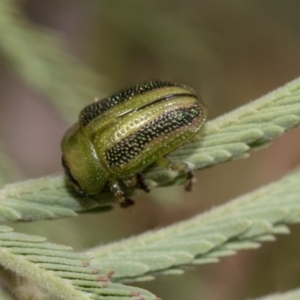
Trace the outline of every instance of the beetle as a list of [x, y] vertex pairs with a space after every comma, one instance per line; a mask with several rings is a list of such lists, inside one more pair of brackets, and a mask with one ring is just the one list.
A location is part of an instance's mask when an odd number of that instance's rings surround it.
[[206, 119], [206, 108], [201, 99], [192, 88], [182, 84], [163, 81], [148, 81], [121, 91], [107, 98], [100, 99], [84, 108], [79, 115], [79, 120], [65, 134], [61, 142], [62, 156], [62, 162], [65, 172], [77, 191], [91, 197], [98, 194], [108, 182], [112, 192], [122, 207], [127, 207], [133, 204], [133, 200], [126, 198], [120, 184], [122, 180], [126, 186], [133, 186], [137, 185], [148, 193], [149, 189], [143, 178], [142, 171], [148, 166], [153, 163], [172, 169], [185, 172], [187, 177], [186, 190], [192, 190], [193, 172], [185, 163], [175, 164], [164, 158], [167, 154], [181, 145], [198, 133]]

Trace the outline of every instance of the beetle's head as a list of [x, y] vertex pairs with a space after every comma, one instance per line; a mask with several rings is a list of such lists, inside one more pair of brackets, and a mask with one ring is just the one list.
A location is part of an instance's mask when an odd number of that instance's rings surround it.
[[66, 175], [68, 179], [72, 184], [78, 193], [83, 194], [85, 194], [84, 193], [81, 187], [78, 182], [73, 176], [70, 169], [65, 160], [63, 156], [62, 156], [61, 160], [63, 168], [64, 168], [65, 172]]
[[77, 123], [67, 131], [64, 136], [61, 143], [61, 148], [63, 153], [62, 158], [62, 164], [65, 170], [67, 176], [74, 186], [77, 191], [89, 195], [93, 195], [98, 193], [104, 186], [109, 176], [99, 159], [96, 151], [91, 141], [85, 134], [83, 130], [79, 127], [78, 123]]

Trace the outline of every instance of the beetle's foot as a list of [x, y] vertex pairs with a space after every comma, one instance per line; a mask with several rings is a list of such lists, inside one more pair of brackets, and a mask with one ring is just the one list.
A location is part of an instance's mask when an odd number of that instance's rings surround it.
[[124, 193], [121, 188], [118, 182], [117, 181], [113, 182], [115, 181], [111, 182], [111, 187], [110, 185], [111, 190], [114, 195], [118, 200], [120, 207], [125, 208], [133, 205], [134, 203], [134, 201], [128, 198], [126, 198], [124, 197]]
[[150, 188], [149, 187], [145, 181], [145, 179], [142, 173], [137, 173], [136, 177], [140, 188], [143, 190], [148, 193], [150, 192]]
[[133, 176], [123, 179], [124, 184], [128, 187], [134, 187], [136, 185], [137, 181], [137, 177], [136, 176]]
[[120, 207], [125, 208], [135, 205], [133, 204], [135, 203], [134, 200], [127, 198], [123, 198], [123, 200], [119, 202]]
[[185, 191], [189, 192], [193, 190], [193, 187], [196, 181], [193, 170], [190, 167], [186, 166], [186, 171], [185, 169], [186, 177], [187, 181], [185, 185]]
[[157, 164], [163, 167], [170, 169], [170, 170], [184, 172], [186, 176], [186, 181], [187, 179], [185, 186], [185, 191], [189, 192], [193, 190], [193, 187], [196, 181], [193, 170], [187, 163], [182, 163], [176, 164], [164, 157], [161, 157], [157, 162]]

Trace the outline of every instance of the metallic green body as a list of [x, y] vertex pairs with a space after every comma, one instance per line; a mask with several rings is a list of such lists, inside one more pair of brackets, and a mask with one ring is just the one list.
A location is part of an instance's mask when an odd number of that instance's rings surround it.
[[96, 195], [108, 181], [113, 185], [120, 180], [126, 181], [142, 171], [149, 165], [160, 159], [195, 135], [200, 129], [206, 118], [206, 107], [192, 89], [182, 85], [160, 82], [148, 82], [134, 87], [97, 102], [86, 107], [81, 113], [78, 122], [66, 132], [61, 144], [64, 163], [69, 174], [78, 185], [78, 189], [89, 195]]

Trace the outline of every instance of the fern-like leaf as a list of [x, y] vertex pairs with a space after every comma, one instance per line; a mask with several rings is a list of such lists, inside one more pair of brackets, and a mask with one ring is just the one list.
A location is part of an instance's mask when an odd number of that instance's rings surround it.
[[[168, 157], [174, 161], [185, 161], [196, 169], [206, 168], [222, 162], [237, 158], [244, 157], [250, 149], [255, 149], [268, 143], [286, 130], [299, 125], [300, 119], [300, 77], [279, 89], [261, 98], [212, 121], [208, 122], [203, 131], [194, 139], [171, 153]], [[0, 219], [9, 221], [20, 220], [29, 220], [50, 219], [74, 216], [78, 212], [95, 209], [104, 210], [108, 209], [115, 201], [108, 189], [104, 189], [96, 199], [83, 198], [76, 194], [62, 175], [55, 177], [47, 177], [20, 183], [5, 186], [0, 192]], [[145, 176], [151, 186], [165, 186], [182, 182], [182, 174], [153, 166], [145, 170]]]
[[0, 299], [3, 300], [13, 300], [8, 294], [1, 290], [0, 291]]
[[20, 9], [16, 1], [6, 0], [0, 0], [0, 28], [4, 28], [0, 32], [0, 52], [10, 63], [10, 65], [25, 81], [37, 91], [47, 96], [50, 101], [59, 108], [63, 115], [71, 121], [75, 119], [84, 104], [90, 103], [95, 96], [99, 97], [103, 97], [104, 86], [107, 85], [107, 80], [105, 80], [83, 65], [65, 52], [60, 40], [56, 37], [54, 33], [30, 23]]
[[98, 299], [105, 300], [133, 300], [135, 296], [139, 296], [143, 300], [158, 299], [153, 294], [141, 289], [110, 282], [114, 272], [99, 266], [90, 263], [91, 259], [91, 255], [72, 252], [70, 247], [54, 244], [46, 242], [45, 238], [17, 233], [13, 232], [11, 228], [4, 226], [0, 226], [0, 265], [6, 269], [11, 271], [18, 275], [26, 278], [61, 299], [78, 300]]
[[235, 254], [239, 250], [255, 248], [259, 247], [261, 242], [274, 240], [276, 234], [286, 234], [290, 232], [286, 225], [291, 223], [300, 222], [300, 170], [276, 182], [244, 196], [188, 220], [163, 229], [146, 233], [121, 242], [99, 247], [89, 251], [95, 257], [92, 262], [108, 269], [113, 269], [116, 273], [114, 279], [120, 282], [151, 279], [158, 274], [177, 274], [181, 272], [187, 267], [194, 265], [217, 262], [221, 257]]
[[[300, 122], [300, 78], [297, 79], [274, 91], [233, 111], [215, 119], [215, 120], [208, 122], [204, 129], [197, 137], [171, 153], [168, 157], [173, 161], [186, 161], [197, 170], [213, 166], [220, 163], [233, 159], [242, 158], [246, 156], [250, 149], [257, 149], [268, 144], [275, 138], [281, 135], [288, 129], [298, 126]], [[159, 185], [172, 184], [170, 173], [163, 172], [158, 167], [148, 173], [147, 178], [152, 179], [157, 186], [157, 179], [159, 176]], [[175, 181], [178, 177], [178, 174], [173, 174]]]
[[0, 186], [2, 186], [7, 183], [20, 177], [20, 171], [16, 165], [13, 161], [2, 149], [2, 147], [0, 147]]
[[300, 298], [300, 289], [297, 289], [295, 290], [283, 293], [266, 296], [267, 297], [258, 298], [255, 300], [299, 300]]

